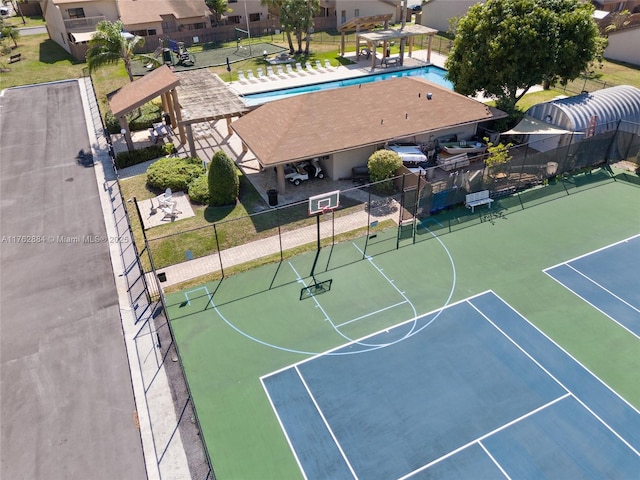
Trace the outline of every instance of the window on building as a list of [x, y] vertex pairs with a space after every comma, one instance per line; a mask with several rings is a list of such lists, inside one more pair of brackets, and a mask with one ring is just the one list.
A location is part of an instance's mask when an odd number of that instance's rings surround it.
[[345, 23], [346, 21], [346, 10], [342, 10], [341, 13], [341, 23]]
[[232, 16], [229, 16], [228, 18], [228, 22], [231, 24], [240, 24], [241, 17], [236, 15]]
[[147, 35], [152, 36], [157, 35], [157, 33], [156, 29], [150, 29], [148, 30], [147, 31]]
[[227, 4], [228, 3], [236, 3], [239, 1], [237, 0], [228, 0]]
[[82, 8], [71, 8], [67, 10], [70, 19], [81, 18], [85, 18], [84, 9]]
[[251, 13], [250, 15], [249, 13], [249, 18], [250, 22], [255, 22], [260, 21], [260, 13]]
[[354, 12], [354, 17], [360, 17], [359, 9], [355, 9]]

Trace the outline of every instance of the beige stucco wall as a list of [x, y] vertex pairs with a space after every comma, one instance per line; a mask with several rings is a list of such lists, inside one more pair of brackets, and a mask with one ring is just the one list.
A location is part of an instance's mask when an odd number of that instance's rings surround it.
[[369, 158], [376, 149], [374, 146], [370, 146], [336, 153], [331, 156], [331, 160], [327, 163], [327, 172], [329, 177], [335, 180], [347, 178], [351, 178], [351, 168], [358, 166], [366, 166]]
[[[398, 10], [395, 6], [386, 2], [375, 0], [336, 0], [336, 13], [338, 26], [339, 25], [356, 17], [355, 12], [357, 8], [360, 17], [389, 14], [393, 14], [392, 22], [400, 21], [396, 17]], [[345, 19], [342, 18], [342, 11], [345, 11]]]
[[604, 53], [604, 57], [608, 59], [629, 63], [635, 65], [640, 66], [640, 35], [640, 26], [617, 32], [609, 35], [608, 40], [608, 45]]
[[[64, 20], [69, 18], [68, 9], [73, 8], [83, 8], [85, 17], [95, 17], [104, 16], [106, 20], [115, 21], [119, 18], [115, 0], [95, 1], [91, 1], [63, 4], [59, 7], [54, 4], [52, 0], [43, 0], [41, 4], [46, 25], [50, 38], [69, 53], [72, 53], [68, 44], [67, 29]], [[84, 30], [90, 31], [92, 27], [77, 27], [75, 31]]]
[[433, 0], [422, 6], [421, 25], [427, 26], [445, 32], [449, 30], [449, 18], [464, 16], [472, 5], [483, 2], [468, 0]]
[[[268, 11], [268, 7], [261, 5], [261, 0], [246, 0], [246, 11], [247, 15], [255, 14], [256, 13], [260, 13], [260, 20], [267, 20]], [[228, 0], [228, 8], [232, 9], [232, 13], [227, 13], [227, 15], [232, 16], [238, 16], [242, 17], [242, 21], [246, 26], [245, 11], [245, 0], [239, 0], [235, 3], [232, 3]]]

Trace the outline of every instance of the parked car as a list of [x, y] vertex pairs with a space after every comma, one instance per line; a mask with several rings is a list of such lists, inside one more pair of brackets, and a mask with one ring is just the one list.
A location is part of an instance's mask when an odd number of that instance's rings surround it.
[[314, 159], [311, 161], [300, 162], [294, 166], [289, 165], [285, 166], [285, 178], [297, 186], [302, 182], [313, 178], [317, 178], [321, 179], [324, 178], [324, 173], [321, 168], [318, 159]]
[[10, 11], [9, 7], [4, 6], [0, 6], [0, 15], [5, 16], [9, 15]]

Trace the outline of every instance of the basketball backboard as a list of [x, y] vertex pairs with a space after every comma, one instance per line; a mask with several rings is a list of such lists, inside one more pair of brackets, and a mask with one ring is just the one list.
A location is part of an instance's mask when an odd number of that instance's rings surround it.
[[340, 191], [337, 190], [309, 197], [309, 208], [308, 206], [309, 215], [316, 215], [337, 209], [339, 206], [339, 197]]

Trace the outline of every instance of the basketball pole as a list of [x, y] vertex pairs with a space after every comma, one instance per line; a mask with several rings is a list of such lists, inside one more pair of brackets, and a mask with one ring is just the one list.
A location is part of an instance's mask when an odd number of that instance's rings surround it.
[[310, 274], [314, 281], [314, 283], [318, 283], [315, 279], [315, 270], [319, 256], [321, 248], [320, 222], [320, 219], [321, 213], [320, 213], [316, 215], [317, 225], [317, 249], [316, 254], [311, 271], [311, 274]]

